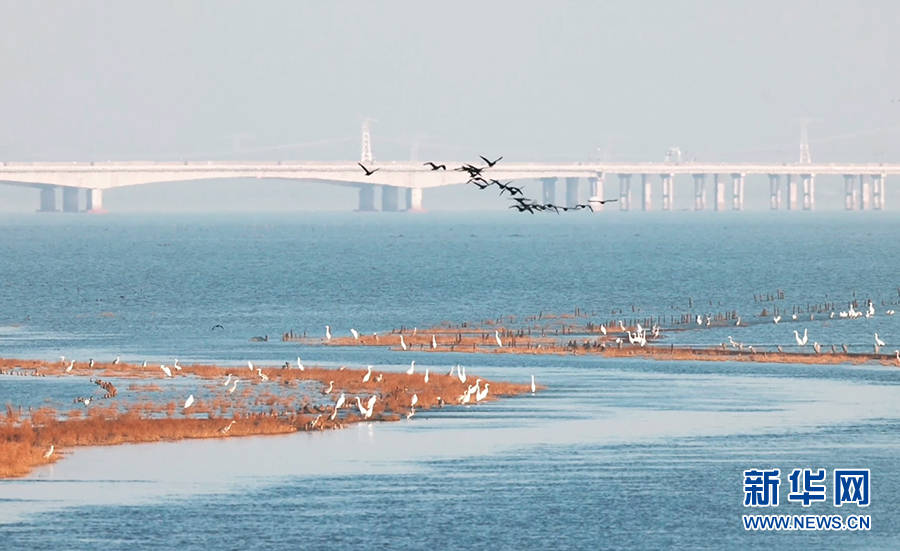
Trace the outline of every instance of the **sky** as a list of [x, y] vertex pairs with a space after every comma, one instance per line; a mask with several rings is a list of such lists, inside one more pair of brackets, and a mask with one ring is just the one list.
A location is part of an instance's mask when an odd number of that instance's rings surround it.
[[[35, 2], [0, 0], [0, 159], [11, 161], [240, 159], [359, 160], [361, 121], [370, 116], [377, 160], [432, 159], [470, 160], [481, 154], [519, 161], [662, 160], [667, 148], [678, 145], [688, 159], [732, 161], [797, 161], [802, 124], [807, 123], [814, 162], [900, 162], [900, 72], [898, 66], [900, 6], [897, 2], [713, 1], [655, 2], [546, 2], [54, 1]], [[352, 210], [357, 204], [354, 190], [324, 184], [221, 182], [155, 185], [109, 191], [103, 199], [108, 210]], [[506, 206], [471, 189], [457, 187], [426, 191], [425, 207], [435, 210], [469, 208], [475, 198], [487, 209]], [[37, 190], [0, 185], [0, 210], [33, 212], [39, 199]], [[690, 205], [689, 179], [676, 181], [676, 207]], [[821, 180], [822, 199], [839, 201], [838, 181]], [[757, 192], [747, 194], [748, 207], [766, 202], [762, 179]]]

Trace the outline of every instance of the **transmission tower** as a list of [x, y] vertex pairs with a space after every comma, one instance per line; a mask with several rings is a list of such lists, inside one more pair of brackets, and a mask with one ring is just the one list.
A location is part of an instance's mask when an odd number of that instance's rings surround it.
[[370, 123], [374, 119], [364, 118], [362, 125], [361, 150], [361, 163], [370, 163], [374, 160], [372, 150], [370, 127]]

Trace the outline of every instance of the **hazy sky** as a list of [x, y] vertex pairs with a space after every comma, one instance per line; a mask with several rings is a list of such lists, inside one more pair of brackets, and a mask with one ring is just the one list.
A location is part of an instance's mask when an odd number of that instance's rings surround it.
[[[900, 161], [900, 84], [899, 2], [368, 2], [0, 1], [0, 158], [10, 160], [200, 159], [359, 159], [359, 127], [364, 116], [373, 117], [374, 150], [377, 159], [440, 158], [468, 159], [482, 152], [515, 160], [661, 160], [668, 146], [679, 145], [689, 158], [752, 161], [797, 159], [801, 119], [808, 118], [814, 161]], [[220, 183], [197, 186], [168, 185], [108, 192], [104, 200], [111, 211], [161, 206], [178, 196], [176, 208], [354, 208], [354, 191], [325, 185], [268, 185], [253, 195], [245, 183]], [[37, 191], [0, 186], [0, 210], [34, 210]], [[472, 196], [458, 188], [426, 192], [426, 208], [454, 207]], [[677, 183], [676, 197], [688, 203], [688, 180]], [[222, 190], [225, 198], [208, 199], [211, 189]]]

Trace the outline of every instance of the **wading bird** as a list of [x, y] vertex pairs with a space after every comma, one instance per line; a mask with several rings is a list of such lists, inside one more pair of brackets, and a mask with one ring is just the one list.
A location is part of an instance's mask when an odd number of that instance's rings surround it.
[[797, 345], [801, 347], [806, 345], [808, 341], [807, 329], [804, 329], [804, 333], [802, 339], [799, 335], [798, 331], [796, 330], [793, 331]]
[[230, 394], [234, 392], [236, 389], [237, 385], [240, 380], [239, 378], [235, 378], [232, 384], [232, 386], [228, 391]]
[[879, 347], [885, 346], [885, 342], [881, 339], [879, 337], [877, 333], [874, 333], [874, 337], [875, 345]]
[[359, 340], [359, 335], [358, 331], [352, 328], [350, 330], [351, 335], [353, 336], [355, 340]]
[[402, 350], [406, 351], [408, 347], [404, 340], [402, 333], [400, 336], [400, 343]]
[[184, 404], [184, 409], [188, 408], [193, 404], [195, 400], [193, 394], [191, 394], [186, 400]]
[[330, 417], [330, 420], [334, 420], [340, 407], [342, 407], [344, 403], [346, 398], [343, 391], [335, 403], [333, 412]]
[[164, 365], [160, 365], [160, 368], [164, 373], [167, 377], [172, 377], [172, 373], [170, 369], [166, 366]]
[[220, 430], [220, 433], [225, 434], [226, 434], [230, 431], [232, 427], [236, 422], [235, 420], [231, 420], [231, 422]]
[[499, 330], [495, 330], [494, 337], [495, 337], [495, 341], [498, 347], [501, 348], [503, 347], [503, 344], [499, 334]]
[[222, 386], [228, 386], [228, 385], [231, 381], [233, 376], [229, 373], [228, 375], [227, 373], [227, 377], [225, 381]]
[[411, 363], [410, 367], [407, 369], [406, 374], [408, 375], [412, 375], [414, 372], [415, 367], [415, 363], [414, 359]]
[[75, 360], [71, 360], [69, 365], [68, 366], [65, 370], [66, 373], [71, 372], [74, 366]]
[[362, 380], [363, 383], [367, 383], [370, 379], [372, 374], [372, 367], [374, 366], [368, 365], [367, 368], [367, 372], [364, 376]]
[[301, 361], [301, 359], [298, 355], [297, 360], [297, 365], [299, 370], [304, 371], [304, 367]]
[[483, 389], [477, 391], [476, 394], [476, 402], [480, 402], [482, 400], [488, 395], [489, 389], [489, 383], [485, 383]]
[[332, 335], [329, 324], [328, 326], [327, 324], [325, 327], [325, 337], [326, 341], [330, 341], [332, 339]]
[[52, 443], [50, 447], [43, 455], [44, 460], [45, 459], [49, 459], [52, 455], [54, 451], [54, 446]]
[[332, 379], [329, 383], [329, 387], [325, 390], [323, 392], [324, 395], [330, 394], [333, 390], [334, 386], [334, 382]]
[[425, 372], [424, 379], [424, 383], [426, 383], [426, 385], [429, 381], [429, 370], [427, 367]]
[[534, 394], [536, 390], [535, 379], [534, 375], [532, 373], [531, 378], [531, 393]]

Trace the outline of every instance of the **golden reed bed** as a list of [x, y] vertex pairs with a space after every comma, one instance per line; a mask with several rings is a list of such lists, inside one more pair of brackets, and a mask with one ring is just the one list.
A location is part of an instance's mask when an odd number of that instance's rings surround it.
[[[95, 398], [88, 407], [78, 403], [66, 412], [45, 408], [26, 411], [8, 404], [0, 417], [0, 477], [23, 476], [36, 466], [56, 461], [62, 453], [76, 446], [107, 445], [193, 438], [215, 438], [332, 429], [367, 420], [359, 410], [355, 399], [358, 395], [363, 403], [372, 395], [377, 395], [370, 420], [389, 421], [404, 419], [412, 410], [411, 399], [414, 394], [418, 399], [415, 410], [454, 405], [476, 379], [471, 373], [464, 384], [456, 375], [429, 373], [429, 382], [425, 382], [423, 369], [411, 375], [374, 371], [369, 381], [362, 382], [367, 370], [353, 369], [334, 370], [311, 367], [304, 369], [260, 368], [269, 380], [263, 382], [256, 372], [247, 368], [206, 365], [186, 365], [173, 373], [176, 378], [190, 375], [206, 381], [197, 383], [218, 391], [213, 399], [197, 400], [186, 411], [181, 402], [155, 402], [152, 396], [163, 389], [165, 377], [158, 365], [143, 367], [129, 364], [95, 363], [92, 369], [84, 362], [77, 362], [70, 372], [65, 371], [69, 363], [28, 360], [0, 359], [0, 370], [8, 376], [55, 377], [122, 377], [148, 380], [143, 384], [137, 381], [107, 399]], [[531, 392], [531, 385], [481, 380], [481, 386], [490, 385], [485, 401]], [[333, 392], [313, 396], [293, 390], [302, 381], [315, 381], [324, 391], [333, 380]], [[221, 383], [229, 372], [241, 377], [245, 384], [232, 394], [224, 390]], [[334, 401], [342, 391], [346, 397], [345, 404], [332, 419]], [[126, 396], [135, 401], [126, 406], [120, 400]]]

